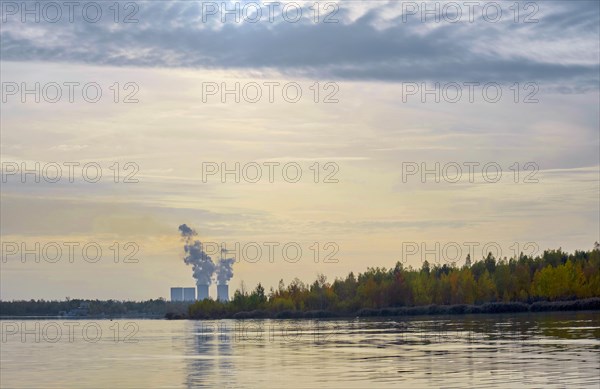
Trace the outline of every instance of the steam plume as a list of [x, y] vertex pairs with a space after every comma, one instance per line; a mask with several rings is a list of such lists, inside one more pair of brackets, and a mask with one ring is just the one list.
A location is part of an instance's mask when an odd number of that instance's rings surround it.
[[[217, 276], [217, 283], [221, 285], [226, 285], [233, 276], [233, 271], [232, 267], [235, 260], [234, 258], [221, 258], [217, 264], [217, 268], [216, 272]], [[228, 252], [224, 249], [222, 249], [221, 252], [222, 255]]]
[[215, 271], [215, 265], [210, 256], [205, 253], [203, 249], [202, 244], [199, 240], [193, 240], [197, 235], [196, 231], [185, 224], [183, 224], [178, 227], [185, 242], [184, 248], [186, 255], [184, 258], [184, 262], [188, 265], [192, 265], [193, 275], [198, 285], [210, 285], [212, 277]]

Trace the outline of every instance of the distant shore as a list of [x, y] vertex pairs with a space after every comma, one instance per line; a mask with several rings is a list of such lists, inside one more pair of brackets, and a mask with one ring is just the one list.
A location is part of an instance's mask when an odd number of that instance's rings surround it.
[[216, 316], [189, 317], [183, 314], [167, 313], [164, 317], [169, 320], [179, 320], [183, 319], [198, 320], [203, 319], [207, 320], [226, 319], [304, 319], [374, 317], [440, 315], [489, 314], [503, 313], [542, 312], [579, 311], [600, 310], [600, 297], [563, 301], [556, 301], [552, 302], [544, 301], [535, 302], [530, 304], [519, 302], [497, 302], [474, 305], [461, 304], [453, 305], [433, 305], [409, 307], [395, 307], [376, 309], [361, 309], [353, 313], [343, 312], [335, 312], [324, 310], [271, 312], [264, 310], [243, 311], [232, 314]]
[[[0, 309], [0, 320], [22, 319], [27, 320], [47, 320], [51, 319], [66, 320], [91, 320], [146, 319], [155, 320], [159, 319], [176, 320], [208, 320], [231, 319], [302, 319], [374, 317], [404, 317], [438, 315], [452, 315], [483, 314], [556, 312], [583, 311], [600, 311], [600, 297], [559, 301], [539, 301], [530, 303], [516, 302], [493, 302], [476, 305], [461, 304], [451, 305], [433, 305], [405, 307], [392, 307], [377, 309], [364, 308], [353, 312], [337, 312], [326, 310], [308, 310], [304, 311], [290, 310], [275, 311], [261, 310], [241, 311], [216, 315], [205, 314], [190, 316], [187, 309], [189, 305], [180, 303], [174, 304], [163, 301], [159, 308], [152, 312], [98, 312], [80, 316], [59, 315], [30, 310], [24, 314], [16, 313], [10, 309]], [[37, 302], [17, 302], [22, 305], [35, 305]], [[142, 303], [122, 302], [121, 304], [144, 304]], [[95, 303], [101, 305], [101, 301]]]
[[126, 319], [145, 320], [160, 320], [165, 319], [165, 315], [155, 314], [151, 315], [114, 315], [116, 316], [105, 315], [72, 316], [56, 315], [0, 315], [0, 320], [12, 320], [16, 319], [21, 320], [63, 320], [67, 321], [80, 320], [122, 320]]

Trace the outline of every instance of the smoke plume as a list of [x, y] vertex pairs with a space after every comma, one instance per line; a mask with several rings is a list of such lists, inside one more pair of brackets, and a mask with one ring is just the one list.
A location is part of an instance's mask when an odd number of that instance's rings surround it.
[[[232, 267], [235, 260], [234, 258], [221, 258], [217, 264], [217, 268], [216, 272], [217, 276], [217, 283], [222, 285], [226, 285], [233, 276], [233, 271]], [[222, 249], [220, 253], [224, 254], [226, 253], [226, 249]]]
[[196, 231], [184, 224], [178, 226], [185, 243], [184, 248], [186, 255], [183, 259], [187, 265], [192, 265], [193, 272], [193, 276], [196, 280], [197, 285], [210, 285], [215, 269], [215, 265], [210, 256], [205, 253], [203, 249], [202, 244], [199, 240], [193, 240], [197, 235]]

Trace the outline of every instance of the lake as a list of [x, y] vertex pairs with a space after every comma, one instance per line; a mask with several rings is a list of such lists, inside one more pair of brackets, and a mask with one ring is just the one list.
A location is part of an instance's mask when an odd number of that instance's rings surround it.
[[331, 320], [224, 320], [218, 321], [112, 320], [2, 320], [0, 383], [2, 388], [255, 388], [367, 388], [390, 387], [420, 388], [441, 387], [449, 388], [582, 387], [598, 388], [600, 384], [600, 312], [560, 313], [495, 315], [441, 316]]

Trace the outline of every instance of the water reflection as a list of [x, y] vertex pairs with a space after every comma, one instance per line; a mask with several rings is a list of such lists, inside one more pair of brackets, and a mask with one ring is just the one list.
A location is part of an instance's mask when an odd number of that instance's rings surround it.
[[[108, 338], [92, 343], [62, 339], [57, 342], [30, 342], [22, 342], [14, 326], [3, 337], [1, 350], [0, 387], [88, 388], [107, 387], [123, 388], [154, 387], [292, 388], [321, 387], [359, 388], [396, 387], [424, 388], [435, 387], [507, 387], [600, 387], [600, 317], [597, 312], [573, 313], [423, 317], [406, 319], [398, 318], [306, 321], [302, 320], [260, 320], [184, 321], [140, 320], [135, 343], [124, 343]], [[100, 322], [107, 335], [114, 322]]]
[[183, 353], [192, 357], [187, 359], [185, 386], [189, 388], [214, 387], [216, 382], [221, 387], [230, 387], [234, 384], [235, 374], [235, 365], [232, 350], [232, 330], [221, 322], [199, 322], [185, 322], [185, 331]]

